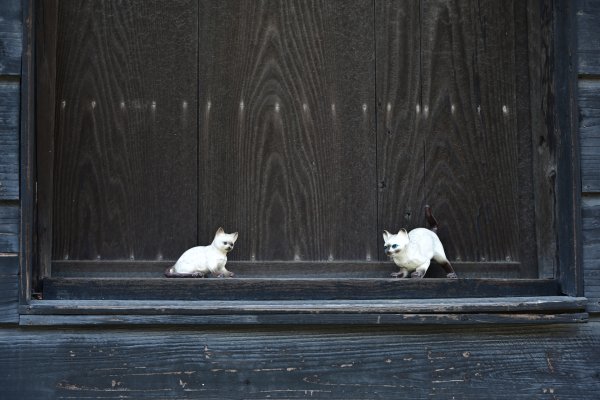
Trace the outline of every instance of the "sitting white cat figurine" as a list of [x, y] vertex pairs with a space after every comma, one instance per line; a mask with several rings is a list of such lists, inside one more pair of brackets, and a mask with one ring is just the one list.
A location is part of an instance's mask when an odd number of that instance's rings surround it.
[[210, 274], [219, 277], [233, 277], [234, 273], [228, 271], [225, 267], [227, 260], [227, 253], [231, 251], [238, 236], [237, 232], [229, 234], [225, 233], [223, 228], [219, 228], [216, 233], [212, 244], [208, 246], [199, 246], [191, 248], [184, 252], [178, 260], [175, 265], [169, 268], [165, 272], [165, 276], [170, 278], [175, 277], [204, 277]]
[[447, 274], [447, 278], [457, 279], [457, 276], [445, 254], [443, 246], [435, 231], [437, 230], [437, 223], [431, 213], [431, 210], [427, 205], [425, 210], [427, 219], [431, 227], [430, 229], [422, 228], [416, 228], [407, 233], [403, 228], [396, 234], [391, 234], [387, 231], [383, 232], [384, 246], [386, 253], [401, 270], [396, 273], [392, 273], [393, 277], [406, 278], [409, 274], [413, 278], [423, 278], [425, 275], [430, 265], [431, 259], [433, 259], [442, 266]]

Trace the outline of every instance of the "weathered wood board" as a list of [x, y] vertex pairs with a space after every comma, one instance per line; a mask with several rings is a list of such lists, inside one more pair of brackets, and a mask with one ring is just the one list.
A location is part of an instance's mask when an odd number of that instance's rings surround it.
[[[19, 139], [18, 141], [20, 88], [18, 82], [0, 80], [0, 200], [14, 200], [18, 199], [19, 193]], [[0, 56], [0, 65], [2, 59]]]
[[600, 75], [600, 36], [597, 29], [600, 25], [600, 2], [593, 0], [577, 0], [573, 2], [576, 4], [577, 32], [578, 72], [582, 75]]
[[582, 190], [585, 193], [596, 193], [600, 192], [600, 81], [590, 80], [580, 80], [578, 89], [579, 125], [579, 129], [581, 153], [581, 168]]
[[4, 329], [0, 331], [0, 384], [6, 399], [41, 398], [153, 398], [254, 399], [396, 399], [400, 398], [469, 399], [493, 398], [498, 399], [595, 399], [600, 388], [597, 370], [600, 354], [600, 322], [591, 322], [585, 325], [570, 325], [507, 327], [441, 327], [389, 329], [346, 328], [342, 331], [322, 328], [288, 329], [195, 329], [191, 328], [130, 330], [89, 328], [85, 330], [59, 329]]
[[15, 255], [0, 254], [0, 323], [18, 323], [19, 319], [18, 306], [18, 285], [19, 281], [18, 274], [18, 257]]
[[584, 281], [584, 295], [589, 298], [588, 310], [598, 312], [600, 312], [600, 196], [596, 195], [589, 195], [582, 198], [582, 215], [583, 245]]
[[22, 19], [21, 8], [22, 2], [19, 0], [0, 0], [0, 75], [20, 75], [21, 71], [22, 32]]
[[19, 235], [20, 211], [18, 203], [14, 202], [0, 202], [0, 253], [17, 253], [19, 250]]

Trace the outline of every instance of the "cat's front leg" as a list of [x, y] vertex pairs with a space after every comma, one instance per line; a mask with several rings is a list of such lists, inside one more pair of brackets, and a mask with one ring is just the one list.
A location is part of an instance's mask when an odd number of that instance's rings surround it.
[[229, 271], [224, 268], [223, 267], [223, 271], [216, 276], [220, 278], [225, 278], [229, 277], [230, 278], [235, 276], [235, 274], [233, 272]]
[[430, 264], [430, 260], [429, 260], [417, 267], [415, 271], [411, 274], [411, 278], [414, 278], [419, 279], [424, 277], [427, 271]]
[[394, 278], [406, 278], [408, 275], [408, 270], [405, 268], [400, 268], [400, 271], [398, 272], [393, 273], [390, 275]]
[[224, 278], [233, 277], [234, 273], [229, 271], [225, 268], [226, 262], [226, 260], [220, 260], [214, 264], [213, 265], [211, 269], [212, 275], [219, 278]]

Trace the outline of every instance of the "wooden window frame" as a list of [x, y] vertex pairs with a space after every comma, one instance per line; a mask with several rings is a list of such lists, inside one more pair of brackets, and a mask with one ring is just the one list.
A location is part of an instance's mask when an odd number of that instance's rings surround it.
[[[406, 280], [373, 279], [352, 281], [351, 291], [362, 290], [369, 295], [355, 295], [349, 300], [338, 298], [340, 279], [285, 279], [278, 282], [280, 294], [264, 299], [260, 294], [266, 290], [264, 283], [239, 280], [207, 280], [201, 285], [216, 294], [230, 287], [239, 287], [243, 297], [235, 300], [215, 296], [204, 300], [195, 300], [193, 295], [185, 295], [199, 289], [196, 281], [151, 280], [128, 289], [128, 281], [113, 280], [96, 292], [94, 299], [85, 298], [87, 289], [79, 287], [82, 298], [74, 300], [42, 300], [32, 293], [33, 283], [44, 270], [36, 262], [38, 224], [45, 223], [37, 218], [36, 144], [42, 143], [44, 138], [36, 138], [36, 92], [48, 90], [47, 65], [36, 65], [36, 39], [53, 40], [35, 32], [36, 20], [47, 17], [42, 6], [41, 15], [35, 15], [36, 0], [27, 0], [24, 5], [24, 46], [22, 70], [21, 160], [20, 320], [22, 325], [152, 324], [405, 324], [544, 323], [582, 322], [587, 320], [583, 290], [581, 254], [579, 151], [577, 124], [574, 6], [567, 0], [547, 0], [545, 12], [551, 13], [547, 29], [548, 81], [544, 105], [549, 137], [556, 141], [556, 168], [548, 173], [548, 177], [554, 184], [554, 196], [557, 271], [551, 279], [472, 279], [449, 281], [444, 279]], [[103, 300], [103, 293], [115, 292], [127, 290], [126, 300]], [[177, 293], [180, 300], [168, 300], [169, 293]], [[81, 282], [75, 279], [69, 284], [81, 286]]]

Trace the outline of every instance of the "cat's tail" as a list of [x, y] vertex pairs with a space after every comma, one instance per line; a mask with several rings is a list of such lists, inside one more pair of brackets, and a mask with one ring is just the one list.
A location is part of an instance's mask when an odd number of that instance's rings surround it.
[[425, 205], [425, 216], [430, 230], [434, 232], [437, 232], [438, 228], [438, 224], [436, 219], [435, 218], [432, 213], [431, 207], [429, 205]]

